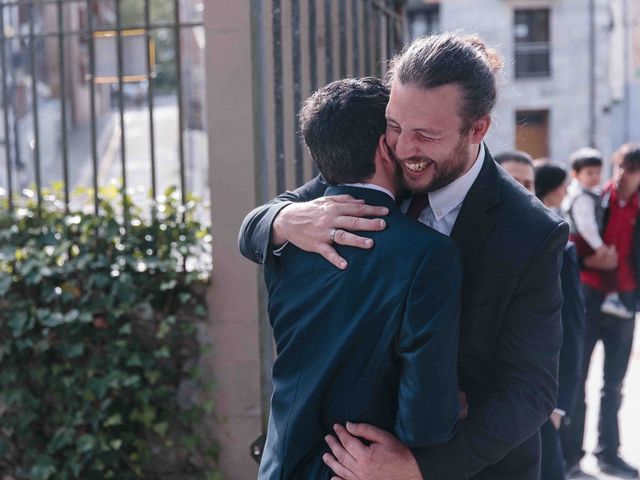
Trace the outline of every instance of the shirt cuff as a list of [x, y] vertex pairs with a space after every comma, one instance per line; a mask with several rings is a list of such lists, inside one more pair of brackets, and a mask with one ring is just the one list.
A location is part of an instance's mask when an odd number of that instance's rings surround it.
[[566, 411], [563, 410], [558, 408], [555, 408], [553, 411], [553, 413], [555, 413], [561, 416], [561, 417], [565, 417], [566, 415]]
[[288, 240], [286, 243], [281, 246], [277, 248], [272, 250], [272, 254], [275, 256], [279, 256], [278, 257], [282, 255], [284, 250], [289, 244]]

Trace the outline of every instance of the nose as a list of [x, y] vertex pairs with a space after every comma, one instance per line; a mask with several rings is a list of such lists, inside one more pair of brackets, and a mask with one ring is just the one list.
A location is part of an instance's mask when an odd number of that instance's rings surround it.
[[395, 149], [396, 156], [400, 159], [406, 159], [411, 157], [416, 154], [414, 145], [409, 135], [402, 131], [399, 136], [396, 144]]

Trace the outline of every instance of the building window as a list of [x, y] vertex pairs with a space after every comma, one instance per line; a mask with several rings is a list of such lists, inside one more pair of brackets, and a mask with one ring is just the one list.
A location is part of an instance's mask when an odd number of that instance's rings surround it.
[[551, 72], [550, 67], [550, 44], [549, 9], [517, 9], [515, 13], [514, 31], [515, 43], [515, 72], [516, 78], [549, 77]]
[[517, 149], [527, 152], [535, 158], [543, 158], [549, 156], [549, 110], [518, 110], [516, 113], [516, 138], [515, 144]]
[[407, 9], [407, 21], [410, 39], [414, 39], [421, 36], [439, 32], [440, 26], [440, 9], [438, 3], [432, 3], [428, 4], [420, 3], [414, 6], [415, 2], [409, 2]]

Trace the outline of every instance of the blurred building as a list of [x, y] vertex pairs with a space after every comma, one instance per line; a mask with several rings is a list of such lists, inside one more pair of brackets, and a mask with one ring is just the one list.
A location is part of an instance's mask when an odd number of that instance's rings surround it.
[[529, 152], [536, 157], [550, 157], [558, 161], [565, 161], [573, 150], [586, 145], [592, 145], [609, 154], [625, 141], [640, 140], [640, 119], [637, 107], [640, 103], [640, 65], [639, 2], [632, 0], [485, 0], [480, 3], [476, 0], [409, 0], [407, 30], [410, 37], [441, 31], [460, 30], [478, 34], [499, 50], [505, 59], [500, 96], [488, 142], [494, 153], [504, 149], [518, 148]]

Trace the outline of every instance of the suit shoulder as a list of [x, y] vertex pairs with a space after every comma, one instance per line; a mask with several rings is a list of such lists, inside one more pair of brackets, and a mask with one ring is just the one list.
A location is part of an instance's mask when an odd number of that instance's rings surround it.
[[517, 224], [526, 232], [536, 232], [540, 235], [547, 236], [556, 229], [569, 231], [566, 223], [559, 215], [545, 207], [539, 199], [525, 189], [519, 184], [505, 174], [500, 178], [501, 186], [501, 202], [502, 217], [507, 218], [512, 222]]

